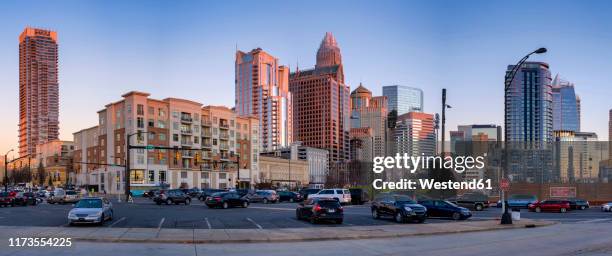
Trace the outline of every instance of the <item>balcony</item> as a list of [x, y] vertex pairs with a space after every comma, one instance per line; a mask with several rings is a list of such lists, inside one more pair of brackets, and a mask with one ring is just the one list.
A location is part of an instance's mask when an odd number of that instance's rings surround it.
[[182, 140], [181, 141], [181, 145], [183, 145], [192, 146], [193, 144], [193, 142], [192, 141]]
[[223, 144], [222, 144], [218, 147], [222, 150], [229, 150], [229, 145]]
[[206, 126], [210, 127], [212, 125], [212, 121], [210, 120], [203, 120], [205, 119], [201, 120], [201, 124], [202, 126]]
[[192, 135], [192, 130], [190, 129], [181, 129], [181, 134], [188, 135]]
[[209, 131], [205, 131], [203, 130], [201, 134], [201, 137], [212, 137], [212, 133]]
[[222, 129], [229, 129], [229, 124], [225, 123], [220, 123], [219, 127]]
[[181, 121], [181, 122], [186, 123], [192, 123], [193, 121], [192, 117], [191, 116], [183, 115], [180, 117]]
[[209, 142], [202, 142], [202, 147], [207, 148], [211, 148], [212, 146], [213, 145]]
[[220, 133], [219, 136], [220, 139], [228, 140], [229, 138], [229, 134]]

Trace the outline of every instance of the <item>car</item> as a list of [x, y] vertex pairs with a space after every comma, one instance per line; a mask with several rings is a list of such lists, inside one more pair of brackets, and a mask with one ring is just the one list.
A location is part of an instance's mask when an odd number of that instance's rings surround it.
[[321, 189], [316, 189], [313, 188], [309, 189], [303, 189], [298, 192], [304, 199], [304, 200], [308, 198], [309, 195], [318, 193]]
[[181, 189], [184, 193], [193, 198], [194, 197], [198, 197], [201, 192], [202, 191], [198, 188], [193, 188], [191, 189]]
[[302, 195], [299, 194], [299, 193], [288, 191], [278, 191], [277, 193], [279, 198], [279, 202], [287, 201], [290, 202], [299, 202], [303, 201]]
[[15, 205], [14, 200], [14, 196], [10, 196], [12, 195], [8, 192], [0, 192], [0, 206], [13, 206]]
[[226, 209], [232, 207], [238, 207], [247, 208], [249, 205], [249, 201], [235, 192], [218, 192], [213, 194], [206, 199], [205, 204], [210, 208], [221, 208]]
[[215, 193], [222, 192], [226, 192], [225, 190], [221, 189], [202, 189], [199, 195], [198, 194], [198, 199], [201, 201], [205, 201], [207, 198], [208, 197]]
[[607, 202], [609, 203], [605, 203], [601, 205], [601, 211], [606, 212], [612, 212], [612, 202]]
[[86, 197], [79, 200], [70, 211], [68, 214], [68, 219], [71, 226], [78, 223], [88, 223], [103, 224], [106, 220], [111, 220], [114, 216], [113, 208], [111, 202], [105, 198], [97, 197]]
[[[529, 205], [537, 202], [538, 198], [534, 195], [514, 194], [516, 195], [511, 195], [507, 200], [507, 206], [510, 208], [528, 208]], [[501, 207], [501, 203], [500, 205], [497, 207]]]
[[335, 188], [337, 189], [324, 189], [315, 194], [309, 195], [309, 198], [335, 198], [339, 202], [342, 204], [347, 204], [351, 202], [351, 195], [349, 190], [347, 189]]
[[183, 203], [188, 206], [191, 202], [191, 198], [180, 189], [171, 189], [169, 190], [161, 190], [158, 195], [157, 195], [153, 198], [154, 202], [158, 205], [162, 205], [160, 204], [164, 203], [167, 205], [174, 204], [179, 205], [177, 204]]
[[528, 208], [529, 211], [540, 212], [548, 211], [551, 212], [559, 212], [564, 213], [570, 210], [571, 209], [570, 202], [566, 200], [544, 200], [529, 205]]
[[473, 215], [470, 210], [464, 207], [459, 206], [453, 203], [446, 200], [440, 200], [428, 199], [417, 202], [427, 208], [428, 217], [433, 217], [450, 218], [454, 220], [464, 220], [469, 218]]
[[252, 190], [246, 189], [234, 189], [230, 191], [238, 193], [241, 197], [242, 197], [247, 195], [252, 192]]
[[18, 192], [15, 197], [14, 200], [14, 204], [17, 205], [25, 206], [29, 204], [32, 205], [36, 205], [37, 201], [37, 200], [34, 193], [32, 192]]
[[296, 209], [296, 218], [299, 220], [307, 220], [314, 224], [320, 221], [332, 221], [338, 224], [342, 224], [343, 222], [344, 213], [343, 208], [338, 201], [334, 198], [329, 198], [313, 197], [315, 198], [310, 198], [303, 202], [299, 203]]
[[53, 204], [57, 203], [60, 204], [71, 203], [75, 203], [79, 201], [79, 196], [77, 192], [72, 190], [64, 191], [66, 190], [60, 189], [56, 189], [53, 193], [53, 195], [46, 199], [49, 204]]
[[570, 208], [573, 209], [584, 210], [590, 208], [590, 205], [588, 201], [586, 200], [573, 198], [567, 200], [570, 204]]
[[412, 221], [416, 221], [423, 224], [427, 218], [427, 208], [419, 204], [406, 195], [397, 195], [386, 193], [380, 193], [372, 202], [371, 211], [373, 219], [379, 219], [380, 217], [387, 216], [393, 217], [396, 222], [403, 223], [409, 220]]
[[368, 193], [364, 190], [360, 188], [351, 188], [353, 189], [349, 189], [351, 196], [351, 204], [358, 205], [362, 205], [366, 202], [367, 202], [369, 197]]
[[272, 203], [277, 203], [279, 200], [278, 194], [273, 190], [258, 190], [254, 192], [256, 193], [251, 193], [244, 196], [244, 198], [248, 200], [250, 203], [254, 203], [261, 202], [265, 204]]
[[482, 193], [473, 192], [469, 192], [455, 198], [451, 198], [446, 200], [459, 206], [478, 211], [481, 211], [489, 207], [490, 203], [488, 199], [488, 196]]
[[153, 198], [159, 193], [160, 189], [152, 189], [143, 193], [143, 197], [151, 199]]

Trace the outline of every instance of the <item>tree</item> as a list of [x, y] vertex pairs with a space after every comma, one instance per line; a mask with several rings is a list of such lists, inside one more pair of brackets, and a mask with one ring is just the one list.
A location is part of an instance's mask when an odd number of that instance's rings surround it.
[[42, 164], [42, 162], [41, 161], [38, 165], [37, 170], [37, 176], [38, 184], [42, 185], [44, 184], [45, 174], [45, 170]]
[[51, 186], [49, 187], [53, 186], [52, 175], [49, 175], [48, 180], [48, 186]]

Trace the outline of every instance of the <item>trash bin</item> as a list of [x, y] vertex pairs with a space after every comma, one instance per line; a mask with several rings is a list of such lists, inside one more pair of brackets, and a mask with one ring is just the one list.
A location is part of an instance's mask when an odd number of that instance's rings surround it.
[[520, 219], [520, 209], [518, 208], [512, 208], [511, 216], [513, 221], [519, 221]]

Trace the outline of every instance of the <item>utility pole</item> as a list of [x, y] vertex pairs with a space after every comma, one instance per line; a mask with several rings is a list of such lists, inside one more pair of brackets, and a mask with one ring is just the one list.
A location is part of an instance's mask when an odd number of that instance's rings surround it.
[[445, 151], [445, 114], [447, 106], [446, 101], [446, 90], [444, 87], [442, 90], [442, 109], [441, 124], [442, 122], [441, 131], [441, 147], [440, 151], [442, 156], [444, 157]]

